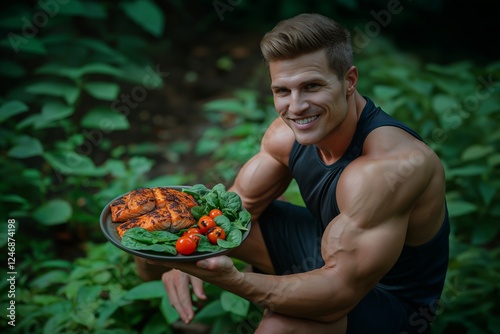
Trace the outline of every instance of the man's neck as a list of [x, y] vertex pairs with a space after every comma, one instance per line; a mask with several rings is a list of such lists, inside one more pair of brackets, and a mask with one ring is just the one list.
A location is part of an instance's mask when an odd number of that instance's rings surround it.
[[348, 111], [345, 119], [331, 136], [328, 137], [324, 145], [320, 144], [317, 145], [318, 149], [318, 153], [324, 163], [328, 165], [332, 164], [339, 159], [340, 159], [347, 149], [351, 142], [353, 137], [362, 112], [366, 104], [366, 100], [356, 91], [348, 100]]

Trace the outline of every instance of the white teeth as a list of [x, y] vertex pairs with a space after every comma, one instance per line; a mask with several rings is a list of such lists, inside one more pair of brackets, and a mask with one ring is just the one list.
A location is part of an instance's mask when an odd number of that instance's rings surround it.
[[303, 119], [296, 119], [295, 122], [301, 125], [303, 125], [311, 122], [316, 119], [317, 119], [318, 116], [314, 116], [312, 117], [311, 117]]

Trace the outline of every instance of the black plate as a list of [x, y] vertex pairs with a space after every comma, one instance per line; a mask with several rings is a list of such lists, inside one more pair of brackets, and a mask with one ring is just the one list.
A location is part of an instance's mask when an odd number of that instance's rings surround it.
[[[115, 200], [126, 194], [126, 193], [111, 200], [103, 209], [100, 216], [100, 226], [106, 238], [115, 246], [124, 251], [139, 257], [155, 260], [164, 261], [181, 261], [186, 262], [191, 261], [195, 261], [226, 253], [232, 249], [225, 249], [215, 252], [196, 252], [191, 255], [171, 255], [159, 252], [129, 249], [121, 244], [121, 238], [116, 229], [119, 223], [113, 223], [111, 220], [110, 204]], [[245, 240], [249, 233], [251, 227], [251, 223], [248, 224], [248, 230], [243, 233], [242, 242]], [[180, 190], [189, 187], [187, 186], [169, 186], [169, 188]]]

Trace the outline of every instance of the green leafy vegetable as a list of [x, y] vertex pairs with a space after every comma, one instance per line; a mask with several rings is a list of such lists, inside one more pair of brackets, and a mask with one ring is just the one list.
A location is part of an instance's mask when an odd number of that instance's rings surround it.
[[[206, 215], [213, 209], [220, 209], [224, 214], [214, 218], [217, 225], [223, 228], [226, 233], [226, 240], [218, 239], [218, 245], [212, 244], [205, 235], [199, 235], [200, 239], [197, 249], [197, 253], [212, 252], [216, 252], [225, 249], [234, 248], [240, 245], [243, 239], [243, 232], [248, 230], [248, 226], [251, 219], [250, 213], [243, 208], [241, 198], [234, 192], [228, 192], [223, 184], [217, 184], [212, 189], [208, 189], [205, 185], [199, 184], [183, 189], [183, 191], [193, 196], [199, 205], [192, 208], [193, 216], [197, 222], [201, 216]], [[176, 255], [177, 253], [175, 246], [177, 240], [184, 232], [184, 230], [174, 233], [166, 231], [154, 231], [150, 232], [143, 228], [136, 227], [128, 230], [124, 233], [121, 242], [125, 247], [136, 250], [145, 250], [171, 254]]]
[[159, 252], [169, 253], [174, 255], [178, 254], [175, 248], [175, 242], [179, 237], [175, 234], [165, 231], [156, 231], [150, 232], [143, 228], [134, 227], [126, 231], [122, 238], [121, 242], [125, 247], [136, 250], [149, 250]]
[[[240, 228], [245, 229], [250, 221], [250, 214], [243, 209], [241, 198], [234, 192], [227, 191], [223, 184], [216, 184], [211, 190], [200, 183], [189, 188], [183, 189], [183, 191], [192, 195], [200, 206], [192, 208], [192, 213], [195, 219], [199, 219], [202, 215], [209, 213], [211, 209], [219, 208], [228, 219], [233, 222], [238, 220]], [[241, 212], [247, 212], [243, 216], [239, 216]]]

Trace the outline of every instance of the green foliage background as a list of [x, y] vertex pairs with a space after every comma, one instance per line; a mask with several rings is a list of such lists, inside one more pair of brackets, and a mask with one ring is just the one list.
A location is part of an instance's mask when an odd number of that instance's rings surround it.
[[[17, 2], [3, 7], [0, 17], [2, 93], [0, 97], [0, 220], [15, 219], [15, 231], [2, 224], [0, 244], [7, 273], [7, 257], [15, 258], [16, 282], [15, 286], [16, 328], [2, 320], [0, 328], [21, 333], [174, 333], [179, 316], [170, 305], [159, 281], [141, 283], [129, 256], [105, 242], [98, 225], [100, 210], [111, 198], [139, 186], [187, 184], [197, 182], [230, 184], [241, 164], [258, 150], [259, 140], [265, 128], [275, 115], [267, 90], [259, 78], [240, 78], [241, 85], [225, 93], [230, 97], [209, 100], [200, 111], [203, 133], [193, 142], [174, 141], [160, 148], [153, 142], [147, 125], [136, 122], [140, 103], [155, 102], [169, 76], [161, 61], [165, 55], [178, 53], [213, 31], [233, 31], [234, 37], [250, 31], [261, 34], [283, 18], [305, 11], [316, 11], [338, 19], [352, 29], [360, 75], [359, 91], [419, 132], [442, 159], [446, 169], [448, 202], [452, 221], [451, 257], [445, 290], [438, 306], [438, 318], [432, 328], [435, 333], [500, 333], [499, 307], [500, 255], [499, 239], [500, 195], [500, 65], [493, 40], [482, 45], [475, 36], [498, 30], [494, 5], [484, 1], [461, 10], [460, 3], [447, 1], [405, 1], [392, 8], [387, 1], [242, 1], [198, 1], [194, 2], [139, 0], [106, 1], [50, 0]], [[213, 333], [247, 331], [255, 327], [263, 311], [238, 297], [207, 285], [210, 302], [197, 313], [196, 320], [210, 325]], [[200, 176], [179, 168], [177, 173], [151, 177], [159, 152], [164, 152], [169, 163], [178, 164], [191, 155], [212, 161], [211, 168]], [[55, 235], [78, 235], [78, 245], [69, 248], [77, 253], [65, 254]], [[11, 300], [12, 287], [7, 280], [1, 280], [0, 308], [6, 310]], [[231, 72], [234, 60], [226, 55], [213, 65], [218, 71]], [[302, 203], [294, 183], [284, 195], [292, 202]], [[14, 255], [7, 238], [16, 239]], [[195, 71], [188, 71], [185, 78], [197, 77]], [[141, 134], [136, 138], [127, 138], [129, 133]], [[482, 24], [473, 21], [479, 14]], [[235, 262], [242, 269], [246, 264]]]

